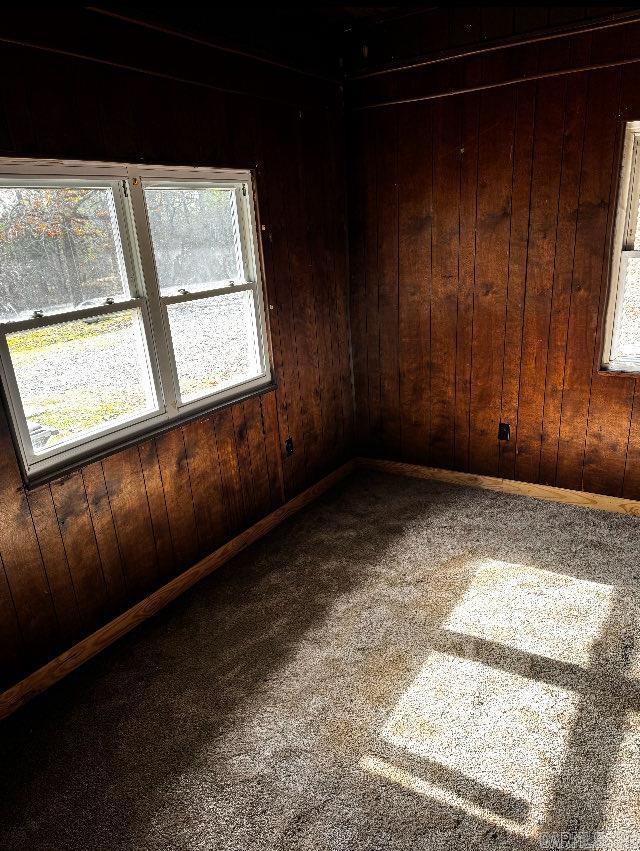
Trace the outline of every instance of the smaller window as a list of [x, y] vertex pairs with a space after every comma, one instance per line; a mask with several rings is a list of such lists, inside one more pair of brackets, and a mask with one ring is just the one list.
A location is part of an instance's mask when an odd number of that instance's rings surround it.
[[606, 319], [602, 365], [605, 369], [617, 371], [640, 372], [640, 222], [639, 218], [640, 200], [640, 121], [626, 123], [624, 147], [614, 234], [609, 297]]

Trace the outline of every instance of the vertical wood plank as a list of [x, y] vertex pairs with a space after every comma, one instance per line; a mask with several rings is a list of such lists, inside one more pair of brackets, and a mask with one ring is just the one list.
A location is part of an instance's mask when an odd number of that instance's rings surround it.
[[106, 587], [109, 611], [114, 612], [121, 610], [128, 598], [121, 557], [101, 463], [97, 462], [86, 466], [82, 470], [82, 476], [92, 523]]
[[198, 538], [195, 521], [193, 499], [185, 444], [182, 429], [172, 429], [156, 438], [156, 448], [167, 509], [177, 570], [183, 570], [195, 561], [198, 551]]
[[322, 422], [322, 450], [317, 473], [323, 475], [336, 465], [337, 448], [341, 440], [342, 414], [338, 396], [339, 384], [339, 369], [335, 368], [332, 342], [335, 338], [335, 296], [333, 275], [332, 252], [331, 213], [326, 201], [329, 176], [321, 173], [314, 166], [322, 156], [322, 151], [328, 149], [327, 124], [323, 111], [306, 110], [301, 120], [301, 155], [304, 174], [304, 195], [310, 256], [313, 265], [311, 279], [313, 296], [319, 381], [318, 387]]
[[430, 375], [431, 421], [430, 457], [435, 466], [447, 468], [452, 467], [454, 455], [457, 327], [460, 231], [460, 195], [461, 101], [455, 97], [436, 102], [433, 109], [433, 209], [432, 242], [431, 329], [431, 371]]
[[376, 165], [376, 151], [380, 120], [379, 115], [368, 113], [365, 119], [365, 131], [369, 142], [365, 151], [366, 177], [365, 213], [366, 229], [365, 235], [367, 318], [367, 372], [369, 420], [368, 425], [368, 451], [379, 456], [381, 449], [380, 367], [379, 273], [378, 262], [378, 221], [377, 217], [378, 203], [378, 175]]
[[482, 474], [497, 475], [499, 468], [499, 450], [497, 433], [502, 387], [502, 364], [504, 349], [504, 328], [510, 223], [515, 107], [515, 92], [483, 92], [480, 109], [477, 214], [477, 243], [474, 291], [471, 389], [470, 470]]
[[429, 450], [430, 418], [430, 309], [432, 224], [433, 214], [432, 185], [432, 107], [426, 104], [404, 105], [399, 109], [398, 144], [399, 226], [399, 393], [402, 459], [416, 463], [427, 463]]
[[243, 403], [237, 403], [231, 407], [231, 412], [235, 437], [235, 444], [237, 456], [237, 463], [241, 488], [243, 511], [243, 522], [250, 526], [258, 517], [258, 508], [256, 500], [256, 495], [253, 485], [253, 475], [251, 457], [248, 439], [248, 421]]
[[25, 671], [25, 656], [22, 637], [14, 604], [2, 561], [0, 557], [0, 688], [8, 687], [20, 678]]
[[586, 74], [568, 79], [561, 182], [560, 186], [556, 259], [554, 276], [546, 378], [540, 460], [539, 482], [545, 484], [555, 485], [557, 463], [570, 303], [575, 246], [578, 205], [584, 136], [588, 78]]
[[51, 594], [62, 641], [70, 645], [81, 635], [82, 623], [75, 590], [49, 486], [44, 485], [29, 492], [28, 497], [29, 506], [40, 548]]
[[158, 570], [155, 544], [144, 480], [137, 447], [130, 447], [103, 460], [102, 465], [124, 568], [126, 583], [132, 600], [138, 600], [157, 584]]
[[637, 378], [635, 383], [632, 414], [630, 423], [628, 447], [625, 462], [625, 469], [623, 485], [623, 497], [634, 499], [640, 499], [640, 382]]
[[222, 485], [215, 434], [211, 417], [187, 424], [183, 429], [193, 500], [200, 555], [209, 553], [222, 543], [226, 536], [226, 525], [223, 506]]
[[454, 465], [456, 469], [467, 471], [469, 467], [470, 417], [470, 395], [473, 331], [473, 299], [475, 275], [478, 159], [479, 98], [476, 94], [464, 98], [461, 107], [461, 154], [459, 200], [459, 272], [457, 305], [455, 396]]
[[526, 286], [525, 296], [517, 428], [516, 479], [533, 482], [538, 481], [544, 400], [544, 381], [546, 372], [556, 247], [566, 88], [567, 80], [551, 78], [538, 84], [530, 207]]
[[360, 112], [351, 119], [350, 130], [349, 170], [350, 202], [349, 207], [350, 227], [349, 231], [351, 334], [355, 404], [355, 437], [356, 445], [363, 448], [368, 445], [369, 425], [367, 354], [368, 342], [366, 272], [366, 232], [368, 212], [366, 205], [367, 179], [366, 152], [369, 142], [366, 130], [366, 117]]
[[399, 418], [398, 301], [398, 191], [397, 169], [398, 131], [396, 110], [383, 110], [380, 120], [376, 151], [377, 185], [377, 205], [376, 210], [378, 243], [377, 247], [378, 269], [378, 314], [380, 326], [385, 331], [379, 335], [380, 403], [380, 437], [382, 450], [386, 456], [397, 457], [399, 448], [400, 422]]
[[335, 332], [332, 339], [334, 355], [334, 368], [339, 385], [338, 396], [341, 402], [342, 427], [340, 431], [341, 444], [335, 462], [340, 463], [353, 456], [354, 404], [354, 391], [352, 379], [349, 304], [347, 205], [347, 186], [345, 140], [346, 127], [343, 115], [327, 108], [325, 115], [328, 126], [330, 170], [329, 190], [325, 194], [325, 214], [331, 227], [327, 248], [331, 255], [333, 271], [333, 304], [329, 307], [334, 317]]
[[21, 481], [4, 411], [0, 411], [0, 553], [25, 646], [26, 658], [31, 665], [36, 665], [59, 647], [60, 634], [52, 599], [26, 496]]
[[500, 421], [510, 423], [511, 441], [501, 443], [499, 447], [499, 469], [501, 477], [510, 478], [515, 477], [516, 448], [518, 437], [518, 406], [519, 402], [524, 310], [531, 195], [534, 123], [536, 100], [536, 84], [527, 84], [517, 88], [517, 98], [510, 238], [507, 301], [506, 311]]
[[277, 412], [275, 394], [269, 393], [260, 398], [263, 433], [270, 485], [271, 501], [271, 508], [274, 509], [283, 504], [286, 498], [284, 485], [282, 455], [278, 433]]
[[294, 143], [292, 154], [295, 166], [290, 172], [286, 210], [289, 231], [293, 238], [289, 244], [289, 259], [291, 274], [292, 298], [294, 305], [293, 316], [299, 372], [303, 431], [306, 462], [306, 475], [313, 481], [321, 470], [323, 438], [322, 401], [320, 386], [318, 344], [318, 332], [313, 279], [316, 272], [310, 247], [305, 199], [306, 176], [304, 171], [302, 147], [304, 143], [302, 129], [304, 115], [302, 111], [290, 111], [286, 125], [291, 139]]
[[89, 630], [94, 623], [101, 622], [108, 612], [106, 585], [89, 510], [82, 474], [78, 471], [63, 479], [54, 481], [51, 486], [51, 492], [66, 554], [77, 595], [80, 612], [85, 630]]
[[173, 575], [176, 569], [176, 562], [160, 468], [158, 461], [155, 441], [151, 439], [138, 445], [139, 462], [142, 470], [156, 553], [158, 579], [162, 579]]
[[246, 425], [246, 437], [250, 460], [251, 480], [256, 513], [257, 518], [265, 516], [270, 511], [271, 495], [268, 465], [264, 441], [260, 400], [254, 397], [246, 401], [243, 405]]
[[293, 237], [289, 230], [286, 211], [285, 185], [277, 176], [287, 172], [287, 163], [291, 153], [290, 147], [285, 147], [283, 136], [287, 113], [283, 107], [269, 109], [264, 105], [261, 115], [261, 142], [264, 178], [268, 207], [268, 214], [265, 258], [272, 262], [272, 279], [268, 280], [269, 300], [275, 310], [270, 311], [275, 374], [278, 381], [277, 397], [281, 447], [290, 436], [294, 444], [294, 454], [284, 458], [283, 471], [287, 496], [290, 497], [302, 489], [306, 480], [306, 450], [303, 428], [298, 349], [293, 317], [295, 308], [292, 293], [292, 276], [289, 245]]
[[223, 491], [227, 530], [229, 536], [235, 535], [245, 522], [245, 511], [243, 503], [243, 496], [239, 465], [239, 455], [236, 444], [236, 440], [232, 409], [226, 408], [215, 413], [213, 420], [215, 429]]
[[590, 73], [585, 134], [568, 331], [556, 482], [559, 486], [578, 489], [582, 487], [583, 465], [597, 326], [601, 276], [604, 257], [606, 224], [611, 183], [620, 73], [617, 69]]
[[582, 487], [590, 492], [621, 496], [623, 492], [627, 450], [633, 407], [635, 382], [633, 378], [604, 375], [596, 375], [593, 379], [589, 403], [589, 413], [585, 447]]

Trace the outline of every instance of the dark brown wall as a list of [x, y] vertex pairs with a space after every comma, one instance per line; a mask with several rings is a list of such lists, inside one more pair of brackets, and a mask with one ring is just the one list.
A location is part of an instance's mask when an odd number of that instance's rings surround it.
[[529, 40], [552, 33], [590, 27], [615, 20], [637, 16], [639, 6], [616, 6], [602, 3], [588, 6], [464, 6], [458, 5], [389, 7], [384, 14], [368, 16], [352, 24], [343, 35], [344, 60], [347, 73], [367, 74], [380, 68], [412, 63], [424, 59], [433, 60], [467, 51], [473, 51], [517, 40]]
[[[350, 163], [352, 171], [351, 312], [357, 417], [356, 443], [369, 454], [472, 472], [636, 498], [640, 497], [640, 382], [633, 378], [599, 373], [600, 325], [608, 277], [608, 245], [617, 181], [617, 149], [622, 121], [640, 118], [640, 64], [612, 64], [639, 58], [639, 26], [630, 26], [474, 58], [351, 84]], [[511, 442], [497, 442], [499, 420], [511, 423]], [[405, 96], [428, 100], [366, 108]], [[591, 72], [554, 74], [575, 67], [592, 67]], [[438, 96], [462, 88], [471, 89], [465, 94]], [[512, 79], [528, 75], [533, 79], [514, 85]]]
[[[268, 311], [277, 389], [126, 449], [28, 493], [22, 485], [4, 413], [0, 413], [0, 687], [8, 685], [75, 642], [312, 483], [351, 455], [352, 393], [349, 364], [342, 130], [336, 87], [303, 79], [232, 57], [234, 94], [214, 88], [229, 85], [228, 77], [211, 75], [220, 57], [197, 46], [176, 44], [161, 63], [155, 50], [144, 53], [144, 33], [127, 39], [136, 49], [127, 57], [122, 41], [100, 31], [101, 44], [62, 31], [23, 36], [5, 20], [0, 43], [0, 154], [242, 167], [256, 167], [265, 262]], [[103, 64], [17, 45], [19, 41], [102, 52]], [[111, 66], [110, 61], [151, 68], [151, 75]], [[202, 75], [207, 85], [170, 79], [176, 71], [195, 79]], [[283, 443], [291, 435], [296, 450], [291, 458], [283, 458]]]

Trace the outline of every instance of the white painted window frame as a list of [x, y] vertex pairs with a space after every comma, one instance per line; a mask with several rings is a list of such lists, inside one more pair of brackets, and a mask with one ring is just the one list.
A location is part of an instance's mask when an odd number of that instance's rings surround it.
[[[124, 259], [131, 296], [116, 302], [20, 320], [0, 323], [0, 376], [25, 478], [32, 480], [117, 448], [148, 432], [156, 431], [269, 386], [273, 382], [269, 354], [253, 180], [250, 170], [237, 170], [93, 162], [0, 158], [0, 185], [79, 185], [104, 186], [112, 189]], [[152, 412], [58, 445], [39, 453], [34, 453], [7, 343], [8, 333], [133, 309], [139, 310], [148, 350], [148, 367], [157, 405]], [[143, 188], [152, 187], [208, 186], [234, 190], [239, 233], [236, 247], [242, 278], [219, 286], [220, 282], [211, 282], [211, 288], [161, 296]], [[253, 292], [255, 315], [255, 338], [261, 373], [249, 380], [231, 385], [195, 400], [182, 402], [166, 306], [244, 291]]]
[[618, 336], [621, 324], [620, 320], [624, 302], [624, 289], [626, 281], [626, 267], [630, 258], [640, 258], [640, 251], [634, 249], [635, 231], [640, 201], [640, 121], [632, 121], [625, 124], [622, 162], [613, 238], [609, 290], [603, 337], [602, 369], [613, 372], [640, 373], [640, 359], [633, 359], [616, 357]]

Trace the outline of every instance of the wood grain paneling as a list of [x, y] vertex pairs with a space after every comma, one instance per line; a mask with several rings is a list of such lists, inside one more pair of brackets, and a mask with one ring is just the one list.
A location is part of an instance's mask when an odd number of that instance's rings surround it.
[[[76, 36], [49, 15], [32, 34], [26, 16], [16, 12], [0, 25], [0, 67], [10, 82], [0, 94], [0, 154], [227, 166], [255, 169], [275, 390], [237, 402], [163, 434], [148, 438], [30, 492], [22, 483], [5, 415], [0, 411], [0, 682], [5, 687], [141, 600], [283, 505], [357, 452], [375, 457], [634, 499], [640, 498], [640, 382], [632, 377], [601, 374], [598, 369], [621, 120], [640, 119], [638, 23], [492, 48], [489, 42], [575, 22], [588, 24], [587, 14], [547, 7], [542, 12], [518, 7], [509, 22], [493, 9], [429, 11], [437, 25], [420, 31], [409, 22], [375, 25], [370, 61], [455, 51], [451, 59], [348, 81], [347, 131], [344, 135], [339, 91], [331, 82], [299, 78], [280, 68], [266, 72], [238, 56], [228, 63], [208, 49], [147, 32], [132, 40], [127, 23], [80, 15], [93, 55], [78, 56]], [[345, 171], [349, 179], [349, 283], [347, 277]], [[499, 421], [511, 423], [511, 442], [496, 439]], [[286, 439], [293, 439], [294, 455], [283, 452]]]
[[[354, 461], [350, 460], [240, 533], [131, 607], [42, 666], [0, 694], [0, 721], [40, 693], [54, 684], [146, 620], [150, 618], [202, 579], [320, 496], [354, 470]], [[12, 620], [8, 617], [0, 621], [0, 637], [10, 637], [12, 633]], [[0, 572], [0, 613], [5, 600], [6, 589]], [[9, 668], [5, 666], [1, 672], [5, 675]], [[0, 644], [0, 650], [5, 651], [5, 647]]]
[[514, 90], [492, 91], [482, 93], [480, 100], [478, 140], [478, 178], [476, 202], [476, 246], [473, 303], [470, 393], [470, 470], [488, 475], [497, 475], [499, 464], [496, 412], [500, 410], [504, 351], [508, 272], [515, 115], [516, 104]]
[[499, 458], [500, 476], [513, 478], [515, 472], [519, 404], [523, 347], [523, 317], [525, 304], [530, 223], [530, 209], [532, 178], [532, 151], [537, 98], [536, 86], [530, 84], [522, 86], [516, 91], [516, 121], [514, 138], [509, 256], [503, 363], [500, 421], [510, 423], [513, 440], [499, 444]]
[[[418, 462], [426, 460], [429, 449], [430, 417], [429, 393], [430, 381], [430, 306], [433, 203], [432, 198], [431, 113], [423, 105], [402, 107], [398, 116], [398, 192], [399, 196], [398, 217], [398, 287], [399, 309], [398, 344], [399, 374], [399, 410], [402, 455]], [[358, 368], [363, 361], [356, 355], [359, 346], [354, 349], [354, 380], [358, 375]]]
[[430, 456], [443, 458], [443, 466], [451, 466], [454, 456], [454, 434], [456, 391], [457, 299], [460, 244], [460, 192], [451, 193], [451, 187], [458, 188], [460, 184], [461, 144], [461, 99], [443, 99], [434, 105], [432, 158], [433, 180], [433, 211], [431, 233], [431, 371], [430, 382], [431, 416]]
[[[541, 40], [519, 40], [508, 44], [489, 46], [478, 42], [470, 49], [464, 48], [455, 51], [445, 63], [443, 55], [433, 56], [426, 61], [415, 64], [394, 63], [390, 68], [373, 68], [359, 77], [355, 76], [346, 82], [350, 105], [357, 109], [421, 100], [433, 100], [451, 94], [493, 89], [516, 85], [524, 81], [575, 73], [579, 69], [585, 71], [639, 61], [632, 45], [637, 44], [640, 27], [640, 12], [637, 11], [624, 22], [618, 20], [614, 27], [587, 29], [575, 34], [571, 39], [561, 34], [553, 36], [546, 32]], [[571, 50], [565, 49], [570, 42]]]
[[[463, 53], [488, 53], [502, 46], [542, 42], [555, 34], [620, 23], [629, 18], [637, 18], [638, 8], [630, 6], [618, 7], [607, 4], [577, 7], [557, 6], [548, 7], [516, 6], [415, 7], [385, 20], [384, 15], [365, 17], [345, 33], [347, 75], [374, 75], [382, 69], [424, 61], [426, 67], [448, 57], [454, 58]], [[621, 28], [614, 26], [614, 31], [619, 32]], [[367, 46], [366, 52], [362, 50], [363, 44]]]
[[[354, 231], [351, 245], [352, 339], [358, 434], [370, 434], [359, 450], [380, 458], [424, 463], [455, 470], [631, 498], [640, 497], [638, 381], [633, 378], [600, 373], [600, 329], [607, 291], [610, 235], [616, 198], [621, 120], [640, 119], [640, 64], [623, 64], [638, 56], [636, 23], [623, 28], [592, 33], [485, 55], [480, 64], [429, 66], [428, 79], [417, 70], [352, 81], [350, 150], [355, 177], [351, 182]], [[400, 395], [397, 411], [385, 411], [385, 440], [370, 439], [379, 411], [379, 379], [395, 364], [392, 338], [397, 340]], [[397, 150], [399, 195], [380, 204], [382, 177], [375, 164], [392, 160]], [[400, 322], [386, 307], [380, 290], [386, 271], [398, 263]], [[364, 108], [375, 81], [376, 98], [399, 101], [424, 93], [427, 99], [372, 109]], [[585, 72], [547, 76], [541, 74], [613, 62], [618, 64]], [[511, 424], [511, 442], [498, 442], [500, 420]], [[397, 141], [380, 132], [396, 122], [399, 128]], [[487, 82], [493, 86], [471, 94], [459, 91]], [[397, 257], [388, 257], [388, 246], [394, 247], [398, 229]], [[510, 81], [516, 70], [525, 81], [515, 85]]]
[[[353, 412], [349, 348], [343, 133], [336, 85], [244, 63], [237, 57], [225, 64], [216, 53], [219, 77], [206, 65], [212, 51], [148, 33], [113, 41], [95, 32], [98, 61], [57, 54], [72, 43], [56, 23], [50, 33], [41, 26], [31, 39], [13, 36], [29, 30], [28, 20], [18, 15], [2, 22], [0, 37], [46, 46], [45, 50], [1, 44], [0, 65], [16, 84], [5, 87], [0, 98], [0, 154], [227, 166], [255, 169], [264, 258], [268, 313], [276, 390], [241, 401], [120, 451], [29, 492], [23, 485], [4, 412], [0, 410], [0, 684], [5, 687], [139, 601], [287, 502], [351, 456]], [[168, 76], [164, 76], [145, 44], [164, 42]], [[101, 21], [100, 28], [131, 33], [123, 22]], [[292, 436], [295, 454], [285, 458], [284, 442]], [[82, 12], [80, 27], [94, 28], [91, 17]]]

